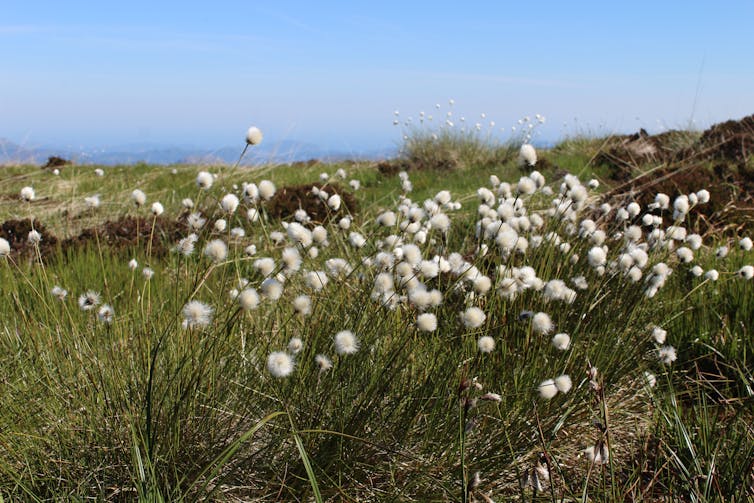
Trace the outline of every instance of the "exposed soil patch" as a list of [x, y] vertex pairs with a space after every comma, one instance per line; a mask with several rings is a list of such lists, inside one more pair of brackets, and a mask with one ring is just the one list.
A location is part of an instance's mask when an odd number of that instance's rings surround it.
[[740, 166], [744, 166], [746, 162], [754, 153], [754, 114], [737, 121], [731, 120], [714, 125], [703, 133], [696, 146], [705, 159], [716, 160], [722, 160], [734, 163]]
[[183, 222], [171, 220], [160, 217], [150, 218], [127, 216], [114, 221], [107, 221], [99, 226], [82, 230], [77, 236], [63, 240], [61, 246], [63, 250], [84, 246], [93, 243], [119, 250], [137, 245], [145, 249], [150, 249], [153, 255], [161, 256], [167, 254], [175, 242], [189, 234], [188, 226]]
[[[349, 214], [355, 214], [358, 210], [358, 205], [354, 196], [337, 185], [315, 183], [284, 187], [277, 190], [274, 196], [266, 205], [267, 215], [277, 219], [288, 219], [294, 216], [297, 210], [302, 209], [306, 211], [313, 223], [323, 223], [332, 218], [339, 217]], [[338, 211], [334, 211], [328, 207], [326, 202], [312, 192], [315, 187], [319, 190], [323, 190], [330, 196], [336, 194], [341, 197], [341, 205]]]
[[[737, 121], [733, 120], [714, 125], [692, 141], [691, 132], [671, 131], [657, 135], [649, 135], [644, 129], [633, 135], [616, 138], [595, 158], [595, 162], [610, 167], [609, 177], [620, 185], [608, 195], [630, 194], [643, 206], [651, 202], [658, 191], [667, 194], [672, 198], [705, 189], [711, 193], [711, 202], [697, 206], [691, 216], [704, 230], [727, 228], [754, 228], [754, 167], [750, 161], [754, 158], [754, 114]], [[649, 167], [659, 168], [647, 173]]]
[[71, 161], [57, 156], [50, 156], [47, 161], [45, 165], [42, 166], [42, 169], [48, 169], [59, 168], [65, 166], [73, 164]]
[[10, 220], [3, 222], [0, 228], [0, 237], [5, 238], [9, 242], [11, 250], [11, 256], [15, 258], [29, 258], [33, 259], [37, 257], [36, 246], [29, 241], [29, 234], [33, 229], [42, 237], [38, 244], [40, 254], [42, 258], [48, 257], [58, 249], [58, 239], [48, 231], [42, 223], [37, 220], [24, 219], [22, 220]]

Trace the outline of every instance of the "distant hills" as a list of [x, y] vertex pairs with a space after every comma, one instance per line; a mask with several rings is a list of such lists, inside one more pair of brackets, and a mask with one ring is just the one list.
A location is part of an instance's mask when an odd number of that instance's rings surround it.
[[[0, 165], [35, 164], [43, 165], [50, 156], [59, 156], [73, 161], [78, 164], [125, 165], [142, 162], [161, 165], [182, 164], [215, 165], [236, 163], [244, 146], [213, 149], [171, 146], [155, 144], [128, 144], [97, 149], [79, 150], [46, 146], [24, 146], [0, 137]], [[282, 141], [276, 144], [268, 143], [249, 149], [244, 157], [242, 164], [288, 163], [316, 159], [321, 161], [358, 160], [380, 159], [395, 156], [397, 150], [389, 148], [357, 151], [343, 151], [321, 148], [313, 144], [294, 141]]]

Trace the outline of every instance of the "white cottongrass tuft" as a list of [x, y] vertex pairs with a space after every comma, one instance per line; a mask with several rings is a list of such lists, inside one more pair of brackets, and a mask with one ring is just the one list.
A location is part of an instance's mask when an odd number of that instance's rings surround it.
[[483, 353], [491, 353], [495, 347], [495, 343], [494, 339], [490, 336], [483, 336], [478, 339], [477, 344], [479, 351]]
[[299, 315], [303, 316], [307, 316], [311, 314], [312, 306], [312, 302], [310, 297], [306, 295], [300, 295], [295, 297], [292, 303], [294, 309]]
[[461, 318], [463, 323], [466, 328], [478, 328], [485, 322], [486, 318], [486, 314], [480, 308], [476, 307], [470, 307], [461, 314]]
[[259, 295], [255, 289], [251, 288], [248, 288], [241, 291], [238, 295], [237, 300], [241, 309], [248, 311], [248, 310], [252, 310], [257, 309], [260, 303], [260, 299]]
[[565, 394], [569, 392], [572, 387], [572, 381], [569, 375], [565, 374], [554, 379], [554, 383], [558, 391]]
[[553, 379], [547, 379], [539, 384], [538, 388], [539, 396], [547, 400], [551, 399], [558, 393], [558, 389]]
[[281, 351], [275, 351], [268, 356], [267, 363], [267, 369], [273, 377], [280, 378], [286, 377], [292, 373], [294, 368], [294, 361], [288, 353]]
[[97, 316], [99, 321], [109, 324], [112, 323], [114, 316], [114, 311], [112, 307], [108, 304], [104, 304], [99, 310]]
[[214, 176], [208, 172], [204, 171], [200, 171], [197, 175], [196, 179], [196, 183], [199, 188], [203, 190], [209, 190], [212, 186], [214, 182]]
[[151, 206], [151, 213], [155, 216], [160, 216], [164, 211], [164, 206], [159, 202], [154, 202]]
[[342, 203], [342, 199], [341, 198], [338, 194], [334, 194], [328, 198], [327, 203], [328, 207], [333, 211], [338, 211], [340, 208]]
[[247, 131], [245, 139], [248, 145], [257, 145], [261, 143], [263, 138], [263, 135], [260, 129], [252, 125]]
[[9, 255], [10, 253], [10, 243], [4, 238], [0, 238], [0, 257], [5, 257]]
[[319, 372], [324, 372], [332, 368], [333, 364], [329, 357], [323, 354], [319, 354], [315, 356], [315, 362], [319, 368]]
[[139, 189], [136, 189], [131, 193], [131, 197], [133, 201], [136, 206], [143, 206], [146, 202], [147, 198], [145, 193]]
[[566, 333], [559, 333], [552, 337], [552, 345], [557, 349], [563, 351], [568, 349], [571, 341], [570, 336]]
[[216, 263], [222, 262], [226, 259], [228, 254], [228, 250], [227, 246], [221, 239], [216, 239], [211, 241], [205, 246], [204, 251], [204, 255], [208, 257], [212, 261]]
[[537, 156], [535, 148], [530, 144], [526, 143], [521, 146], [519, 153], [519, 164], [524, 165], [531, 167], [535, 165], [537, 161]]
[[88, 208], [95, 209], [100, 207], [101, 203], [99, 195], [94, 194], [96, 195], [85, 197], [84, 199], [85, 203]]
[[754, 278], [754, 266], [748, 265], [743, 265], [737, 272], [738, 275], [743, 278], [747, 280]]
[[417, 318], [416, 325], [418, 330], [423, 331], [430, 332], [436, 330], [437, 326], [437, 319], [435, 314], [429, 313], [422, 313]]
[[283, 284], [275, 278], [267, 278], [260, 284], [260, 289], [263, 295], [270, 300], [277, 301], [282, 296], [283, 290]]
[[229, 214], [233, 214], [237, 209], [239, 205], [239, 201], [238, 197], [234, 194], [227, 194], [220, 200], [220, 205], [223, 211]]
[[334, 338], [336, 352], [340, 355], [346, 355], [355, 354], [360, 349], [360, 343], [355, 335], [350, 330], [345, 330], [337, 333]]
[[35, 198], [35, 191], [32, 187], [28, 186], [26, 186], [22, 188], [20, 192], [20, 196], [23, 201], [30, 202], [34, 200]]
[[667, 331], [659, 327], [656, 326], [652, 328], [651, 335], [654, 341], [658, 344], [662, 344], [665, 342], [667, 335]]
[[188, 329], [207, 327], [210, 323], [212, 318], [213, 308], [210, 306], [200, 301], [194, 300], [190, 301], [183, 307], [182, 312], [184, 318], [183, 323], [184, 328], [190, 328]]
[[549, 333], [553, 330], [554, 326], [552, 321], [549, 315], [543, 312], [537, 312], [532, 318], [532, 327], [535, 332], [539, 334], [545, 335]]
[[669, 365], [676, 361], [677, 357], [676, 349], [672, 346], [664, 346], [659, 348], [657, 353], [660, 361], [665, 364]]
[[90, 290], [79, 296], [78, 303], [80, 308], [85, 311], [94, 309], [100, 302], [100, 293]]
[[61, 301], [65, 300], [66, 297], [68, 293], [67, 290], [66, 290], [61, 287], [57, 285], [55, 285], [51, 290], [51, 294], [55, 297], [59, 299]]
[[295, 355], [299, 353], [303, 348], [303, 342], [301, 338], [297, 337], [292, 337], [289, 342], [287, 347], [289, 354]]
[[41, 242], [42, 238], [41, 234], [37, 231], [33, 229], [28, 233], [27, 237], [27, 241], [31, 244], [33, 245], [37, 245]]
[[154, 275], [154, 270], [148, 267], [144, 267], [146, 268], [143, 268], [142, 273], [143, 277], [148, 281], [151, 280]]
[[263, 180], [258, 184], [259, 193], [260, 197], [264, 200], [268, 200], [272, 198], [276, 192], [276, 188], [272, 181], [267, 180]]
[[719, 277], [719, 273], [718, 271], [714, 269], [709, 269], [704, 275], [705, 279], [707, 279], [711, 281], [717, 281]]
[[750, 251], [754, 245], [751, 238], [747, 237], [743, 237], [739, 242], [739, 246], [742, 250], [746, 251]]

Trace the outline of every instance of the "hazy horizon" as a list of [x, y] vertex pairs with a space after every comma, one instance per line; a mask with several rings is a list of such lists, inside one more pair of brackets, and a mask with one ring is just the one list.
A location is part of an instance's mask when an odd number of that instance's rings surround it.
[[595, 2], [539, 2], [536, 8], [481, 1], [461, 8], [448, 2], [384, 2], [375, 7], [334, 3], [279, 2], [266, 7], [232, 0], [199, 9], [187, 3], [138, 1], [103, 6], [84, 1], [6, 5], [0, 27], [0, 59], [4, 76], [0, 83], [0, 136], [18, 144], [97, 148], [148, 142], [160, 146], [187, 146], [210, 149], [243, 144], [244, 131], [253, 124], [263, 129], [266, 143], [303, 142], [325, 149], [354, 152], [396, 146], [404, 133], [393, 121], [417, 123], [422, 110], [440, 125], [451, 110], [455, 127], [476, 125], [505, 141], [520, 118], [540, 114], [547, 118], [534, 139], [550, 143], [571, 134], [595, 134], [693, 127], [701, 130], [716, 122], [754, 113], [754, 68], [745, 63], [750, 57], [747, 23], [754, 17], [754, 4], [741, 1], [714, 7], [704, 4], [636, 2], [618, 6]]

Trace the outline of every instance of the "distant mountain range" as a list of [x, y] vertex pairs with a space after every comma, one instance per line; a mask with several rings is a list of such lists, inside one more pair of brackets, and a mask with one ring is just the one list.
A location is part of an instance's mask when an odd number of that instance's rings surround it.
[[[49, 157], [56, 156], [71, 160], [77, 164], [126, 165], [142, 162], [161, 165], [180, 164], [190, 164], [207, 165], [230, 164], [237, 162], [243, 147], [225, 147], [214, 149], [169, 146], [154, 144], [129, 144], [98, 149], [76, 150], [46, 146], [24, 146], [0, 137], [0, 165], [35, 164], [44, 165]], [[267, 143], [249, 149], [243, 159], [242, 165], [274, 163], [289, 163], [314, 159], [322, 161], [357, 160], [373, 160], [396, 156], [396, 149], [387, 148], [361, 151], [341, 151], [321, 148], [312, 144], [293, 141], [283, 141], [276, 144]]]

